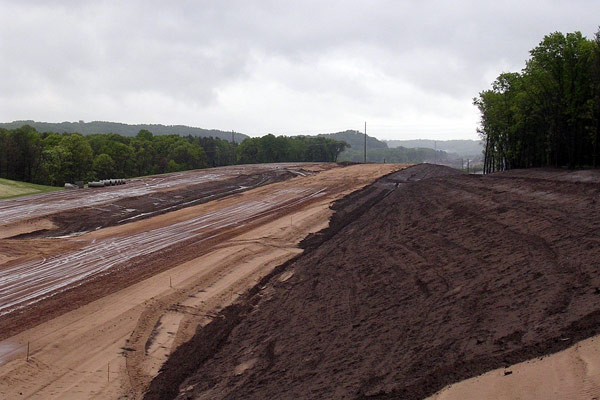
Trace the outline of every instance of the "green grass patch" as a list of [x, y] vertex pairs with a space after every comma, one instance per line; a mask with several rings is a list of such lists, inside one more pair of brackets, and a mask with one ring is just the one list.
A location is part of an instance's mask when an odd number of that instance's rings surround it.
[[24, 182], [16, 181], [0, 178], [0, 199], [4, 199], [14, 197], [53, 191], [63, 190], [64, 188], [60, 187], [56, 187], [50, 186], [40, 185]]

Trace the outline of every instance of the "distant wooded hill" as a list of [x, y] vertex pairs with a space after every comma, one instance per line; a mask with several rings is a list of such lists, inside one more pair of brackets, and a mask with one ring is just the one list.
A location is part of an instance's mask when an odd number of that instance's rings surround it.
[[[431, 140], [431, 148], [427, 145], [429, 141], [425, 140], [401, 141], [381, 141], [374, 137], [367, 135], [367, 162], [417, 163], [426, 162], [448, 163], [452, 157], [438, 145], [437, 152], [434, 151], [434, 144]], [[364, 159], [364, 133], [353, 130], [349, 130], [341, 132], [328, 134], [319, 134], [318, 136], [339, 141], [343, 141], [349, 144], [351, 148], [347, 148], [339, 155], [338, 160], [343, 161], [362, 162]], [[397, 142], [406, 142], [406, 145], [391, 145]], [[475, 142], [473, 141], [447, 141], [450, 142]], [[477, 150], [481, 155], [481, 147]], [[459, 148], [458, 144], [456, 146], [450, 148]]]
[[[364, 147], [364, 134], [358, 131], [352, 130], [349, 130], [341, 132], [326, 134], [319, 134], [319, 136], [339, 141], [344, 141], [351, 146], [351, 151], [363, 151]], [[374, 137], [367, 135], [367, 149], [385, 149], [389, 147], [385, 142], [379, 140]]]
[[[389, 162], [409, 162], [438, 161], [462, 157], [481, 160], [483, 152], [483, 148], [481, 142], [477, 140], [438, 140], [436, 148], [436, 141], [427, 139], [405, 140], [394, 140], [382, 141], [367, 135], [367, 159], [373, 162], [382, 162], [384, 159]], [[340, 160], [362, 161], [364, 157], [364, 133], [353, 130], [348, 130], [342, 132], [317, 135], [325, 138], [347, 142], [351, 146], [340, 154]], [[424, 151], [437, 148], [438, 152], [437, 157], [433, 151]]]
[[[232, 137], [231, 132], [205, 129], [180, 125], [138, 124], [128, 124], [102, 121], [82, 122], [63, 122], [57, 123], [39, 122], [27, 120], [25, 121], [15, 121], [8, 123], [0, 123], [0, 128], [4, 128], [10, 130], [16, 129], [26, 125], [33, 127], [39, 132], [67, 133], [96, 134], [115, 133], [123, 136], [132, 137], [136, 136], [140, 130], [146, 130], [155, 135], [169, 135], [173, 134], [181, 136], [208, 137], [212, 137], [230, 141]], [[245, 134], [234, 132], [234, 140], [238, 143], [249, 137]]]
[[480, 159], [483, 155], [483, 148], [482, 143], [478, 140], [439, 140], [437, 141], [425, 139], [418, 139], [416, 140], [392, 140], [386, 141], [387, 145], [392, 148], [400, 147], [411, 148], [424, 148], [442, 150], [448, 153], [454, 153], [460, 157], [466, 157]]
[[[449, 158], [446, 152], [439, 150], [437, 152], [432, 149], [422, 148], [412, 148], [396, 147], [398, 148], [371, 149], [367, 149], [367, 162], [382, 163], [421, 163], [425, 162], [436, 163], [445, 163], [449, 162]], [[339, 155], [338, 160], [343, 161], [362, 162], [364, 159], [364, 150], [358, 151], [347, 150]]]

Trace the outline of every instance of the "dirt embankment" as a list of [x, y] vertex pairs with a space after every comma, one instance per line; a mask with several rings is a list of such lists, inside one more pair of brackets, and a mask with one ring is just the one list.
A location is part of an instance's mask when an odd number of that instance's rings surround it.
[[[273, 277], [279, 276], [280, 280], [285, 281], [294, 274], [287, 269], [300, 257], [301, 259], [305, 256], [298, 256], [278, 267], [247, 293], [242, 300], [224, 310], [218, 318], [204, 329], [199, 329], [197, 336], [177, 349], [169, 359], [166, 365], [161, 370], [161, 374], [153, 381], [145, 399], [153, 399], [174, 398], [178, 393], [178, 386], [175, 382], [180, 383], [216, 352], [228, 337], [232, 329], [236, 327], [251, 310], [262, 296], [261, 291]], [[307, 237], [300, 242], [300, 247], [305, 249], [305, 254], [313, 251], [349, 224], [357, 219], [400, 186], [406, 183], [436, 176], [447, 176], [461, 174], [457, 171], [449, 168], [424, 165], [417, 168], [410, 168], [399, 172], [395, 172], [381, 178], [374, 183], [343, 198], [333, 203], [330, 208], [335, 211], [330, 220], [328, 227]]]
[[[490, 370], [567, 348], [574, 342], [600, 333], [600, 258], [597, 253], [600, 240], [600, 189], [597, 184], [566, 181], [547, 172], [534, 171], [543, 178], [459, 175], [420, 180], [406, 178], [417, 172], [443, 171], [435, 166], [417, 166], [390, 176], [384, 185], [399, 186], [336, 233], [322, 243], [276, 271], [253, 290], [243, 302], [224, 310], [220, 317], [197, 333], [196, 338], [176, 352], [153, 382], [146, 398], [169, 398], [178, 393], [179, 398], [389, 398], [420, 399], [432, 394], [446, 385]], [[197, 371], [180, 386], [183, 378], [193, 370]], [[347, 205], [356, 208], [356, 198]]]

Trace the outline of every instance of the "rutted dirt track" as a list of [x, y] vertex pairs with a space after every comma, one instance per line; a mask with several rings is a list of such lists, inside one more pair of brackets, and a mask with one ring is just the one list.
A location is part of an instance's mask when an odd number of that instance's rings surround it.
[[[338, 211], [332, 223], [340, 229], [327, 231], [306, 241], [309, 249], [293, 261], [281, 266], [237, 303], [225, 309], [211, 323], [198, 330], [193, 340], [180, 347], [166, 363], [163, 371], [152, 382], [146, 399], [177, 397], [182, 399], [317, 398], [423, 399], [447, 385], [498, 368], [562, 350], [600, 332], [600, 173], [587, 174], [584, 183], [562, 172], [538, 170], [488, 176], [461, 175], [435, 166], [416, 166], [394, 174], [379, 182], [378, 189], [369, 188], [334, 206]], [[530, 398], [532, 393], [567, 393], [565, 398], [584, 399], [600, 398], [598, 374], [600, 359], [596, 350], [577, 356], [577, 350], [554, 364], [554, 375], [537, 369], [537, 382], [552, 390], [540, 391], [527, 386], [512, 396]], [[517, 367], [495, 375], [495, 386], [505, 386], [524, 369]], [[475, 385], [466, 390], [474, 400], [480, 392]], [[456, 397], [442, 393], [439, 398], [467, 398], [459, 389]], [[572, 390], [561, 387], [568, 383], [576, 382]], [[435, 173], [443, 176], [417, 181]], [[562, 375], [559, 365], [571, 372]], [[345, 214], [352, 222], [340, 220]], [[567, 379], [577, 374], [579, 381]], [[591, 350], [590, 343], [580, 345]]]
[[[0, 228], [0, 232], [24, 231], [40, 221], [30, 215], [45, 210], [44, 220], [52, 223], [51, 228], [18, 235], [16, 239], [4, 239], [0, 245], [6, 262], [0, 266], [0, 315], [5, 315], [7, 323], [0, 327], [0, 338], [40, 322], [39, 313], [46, 318], [63, 310], [58, 310], [53, 301], [46, 301], [47, 297], [66, 290], [73, 291], [73, 285], [80, 285], [86, 296], [67, 293], [71, 306], [89, 302], [94, 292], [96, 298], [108, 293], [107, 287], [122, 288], [126, 278], [130, 283], [145, 278], [174, 263], [165, 263], [162, 258], [182, 247], [220, 239], [261, 218], [275, 215], [288, 207], [309, 202], [324, 191], [324, 187], [290, 188], [241, 202], [234, 201], [198, 215], [190, 214], [190, 210], [179, 212], [171, 211], [212, 199], [234, 194], [297, 175], [308, 175], [312, 172], [300, 172], [301, 165], [281, 164], [275, 165], [246, 166], [244, 174], [231, 179], [232, 174], [242, 172], [240, 167], [223, 168], [214, 170], [194, 171], [133, 180], [128, 185], [129, 191], [119, 187], [100, 189], [80, 190], [56, 193], [60, 200], [43, 198], [20, 199], [2, 207], [9, 223]], [[166, 217], [126, 224], [109, 230], [98, 230], [103, 227], [135, 221], [170, 212]], [[83, 236], [56, 238], [60, 234], [84, 233], [91, 230], [96, 231]], [[306, 164], [305, 168], [321, 171], [333, 166]], [[37, 312], [22, 308], [33, 304]], [[19, 221], [13, 218], [19, 211], [22, 217]], [[78, 202], [87, 206], [80, 208], [73, 208]], [[89, 283], [101, 279], [102, 285]], [[55, 238], [35, 240], [38, 236]], [[191, 255], [199, 253], [197, 249], [186, 254]], [[107, 203], [99, 203], [99, 199], [105, 199]]]
[[[102, 192], [78, 191], [56, 193], [57, 198], [33, 196], [33, 204], [13, 202], [4, 204], [0, 212], [7, 216], [0, 230], [2, 257], [0, 261], [0, 337], [5, 338], [0, 344], [0, 397], [47, 398], [114, 398], [124, 395], [138, 398], [171, 351], [192, 336], [197, 326], [208, 323], [219, 310], [232, 302], [275, 267], [299, 253], [297, 243], [308, 234], [326, 226], [331, 202], [372, 182], [379, 177], [403, 167], [398, 165], [375, 165], [340, 168], [331, 164], [281, 164], [243, 167], [243, 177], [239, 177], [242, 167], [175, 174], [171, 180], [160, 177], [143, 178], [150, 184], [134, 183]], [[31, 346], [29, 363], [24, 360], [28, 341]], [[136, 195], [120, 191], [132, 187]], [[241, 182], [253, 182], [254, 190]], [[57, 234], [78, 234], [55, 238]], [[295, 178], [263, 186], [290, 177]]]
[[284, 180], [294, 176], [310, 174], [310, 171], [303, 171], [304, 167], [310, 169], [310, 164], [284, 163], [225, 167], [175, 173], [128, 180], [127, 185], [101, 188], [89, 188], [85, 190], [68, 190], [61, 192], [4, 200], [0, 204], [0, 212], [2, 227], [0, 238], [13, 237], [42, 237], [68, 235], [75, 235], [110, 226], [121, 224], [199, 204], [267, 184]]

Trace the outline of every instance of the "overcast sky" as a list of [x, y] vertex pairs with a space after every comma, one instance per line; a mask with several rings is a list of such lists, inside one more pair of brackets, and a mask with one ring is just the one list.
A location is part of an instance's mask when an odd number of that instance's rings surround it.
[[580, 31], [590, 39], [600, 24], [600, 1], [461, 1], [306, 1], [87, 1], [0, 1], [0, 122], [27, 119], [50, 122], [99, 120], [132, 123], [178, 124], [242, 132], [253, 136], [267, 134], [313, 134], [363, 128], [366, 120], [368, 133], [382, 139], [475, 139], [478, 114], [471, 99], [488, 87], [499, 73], [523, 69], [528, 53], [547, 33]]

